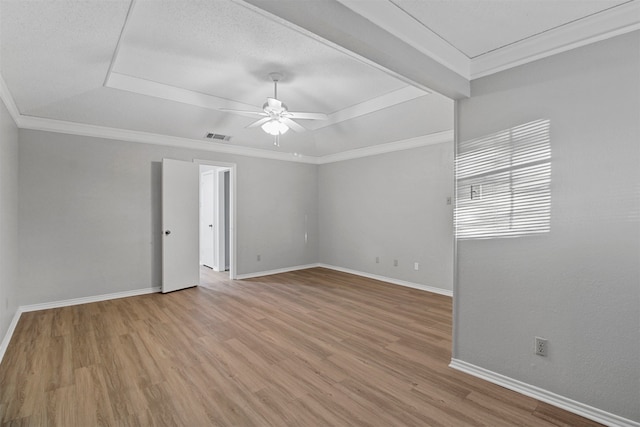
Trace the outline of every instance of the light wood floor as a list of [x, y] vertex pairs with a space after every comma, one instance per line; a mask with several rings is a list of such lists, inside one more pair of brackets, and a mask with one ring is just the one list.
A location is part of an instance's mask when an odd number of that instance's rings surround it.
[[241, 281], [229, 281], [228, 276], [204, 269], [203, 286], [167, 294], [154, 294], [23, 314], [0, 368], [0, 419], [3, 426], [226, 426], [514, 426], [589, 426], [598, 424], [448, 368], [451, 338], [451, 298], [445, 297], [323, 269], [308, 270]]

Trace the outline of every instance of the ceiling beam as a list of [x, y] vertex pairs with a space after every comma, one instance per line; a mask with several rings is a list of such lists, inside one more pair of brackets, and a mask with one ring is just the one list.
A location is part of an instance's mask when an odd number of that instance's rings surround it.
[[234, 0], [255, 11], [276, 20], [337, 49], [353, 57], [418, 87], [438, 92], [452, 99], [462, 99], [470, 96], [470, 84], [468, 79], [453, 71], [355, 12], [336, 0], [317, 0], [311, 1], [289, 0]]

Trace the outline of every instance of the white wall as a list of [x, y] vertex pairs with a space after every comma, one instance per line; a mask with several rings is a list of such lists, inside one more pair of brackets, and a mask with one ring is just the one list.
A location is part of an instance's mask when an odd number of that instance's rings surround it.
[[[244, 208], [238, 208], [238, 220], [241, 225], [238, 231], [238, 239], [242, 242], [251, 242], [251, 244], [238, 244], [239, 259], [244, 260], [249, 267], [239, 271], [245, 273], [274, 270], [285, 267], [305, 265], [317, 262], [318, 253], [317, 190], [317, 166], [308, 164], [273, 161], [257, 158], [246, 158], [242, 165], [238, 167], [238, 204]], [[257, 262], [257, 255], [261, 255], [261, 261]]]
[[[20, 129], [19, 160], [19, 250], [20, 304], [34, 304], [159, 286], [161, 279], [161, 238], [160, 205], [161, 161], [164, 157], [190, 161], [195, 158], [237, 163], [237, 268], [239, 274], [303, 265], [317, 261], [317, 222], [314, 214], [317, 209], [317, 166], [313, 165], [245, 157], [192, 150]], [[308, 214], [308, 241], [304, 241], [304, 214]], [[256, 262], [256, 254], [262, 254], [262, 262]]]
[[17, 270], [18, 257], [18, 130], [4, 103], [0, 101], [0, 342], [4, 338], [12, 319], [16, 312], [18, 304], [17, 300], [18, 278]]
[[[445, 290], [451, 290], [453, 281], [452, 204], [447, 206], [447, 197], [453, 196], [453, 143], [441, 143], [412, 149], [357, 159], [321, 165], [319, 172], [319, 199], [320, 261], [326, 264]], [[419, 262], [419, 271], [414, 271], [414, 262]], [[380, 263], [375, 263], [375, 257], [380, 257]], [[398, 266], [392, 264], [397, 258]]]
[[[640, 421], [640, 39], [640, 32], [635, 32], [525, 65], [472, 82], [472, 97], [459, 103], [459, 139], [468, 140], [538, 119], [551, 119], [551, 232], [537, 236], [480, 240], [461, 240], [458, 244], [458, 281], [454, 291], [455, 311], [455, 358], [625, 418]], [[535, 335], [548, 338], [549, 357], [534, 356]]]

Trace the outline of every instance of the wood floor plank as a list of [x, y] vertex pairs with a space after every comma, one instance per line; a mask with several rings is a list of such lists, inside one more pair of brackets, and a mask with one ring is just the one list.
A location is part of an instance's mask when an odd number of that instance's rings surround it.
[[594, 422], [449, 368], [451, 340], [451, 298], [321, 268], [237, 281], [229, 280], [227, 275], [202, 268], [201, 286], [167, 294], [153, 294], [22, 314], [0, 368], [0, 426], [446, 426], [598, 426]]

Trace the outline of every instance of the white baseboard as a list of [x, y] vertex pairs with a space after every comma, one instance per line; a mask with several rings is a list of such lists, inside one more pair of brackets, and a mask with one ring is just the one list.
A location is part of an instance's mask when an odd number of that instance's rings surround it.
[[271, 275], [301, 270], [317, 267], [320, 265], [318, 264], [306, 264], [308, 265], [303, 265], [271, 270], [257, 272], [244, 274], [240, 274], [236, 276], [236, 280], [240, 280]]
[[152, 287], [150, 288], [145, 288], [133, 290], [100, 295], [77, 298], [52, 302], [20, 306], [19, 311], [24, 312], [28, 312], [63, 307], [89, 303], [109, 300], [154, 293], [160, 292], [161, 288], [159, 287]]
[[15, 313], [13, 318], [3, 339], [0, 345], [0, 364], [2, 361], [4, 356], [16, 327], [18, 322], [21, 315], [20, 308]]
[[7, 348], [17, 325], [19, 319], [22, 313], [69, 306], [122, 298], [160, 292], [161, 287], [153, 287], [93, 296], [44, 303], [19, 306], [0, 345], [0, 363], [1, 363]]
[[546, 390], [511, 378], [457, 359], [452, 359], [449, 366], [454, 369], [458, 370], [487, 381], [536, 399], [581, 416], [608, 426], [625, 427], [640, 427], [640, 423], [632, 420], [627, 419], [554, 393]]
[[244, 274], [238, 275], [236, 279], [240, 280], [283, 273], [318, 267], [324, 268], [356, 275], [397, 285], [403, 286], [452, 297], [452, 291], [448, 290], [396, 279], [345, 268], [321, 263], [316, 263], [314, 264], [310, 264], [271, 270]]
[[444, 289], [397, 279], [373, 274], [350, 269], [321, 263], [316, 266], [352, 274], [368, 278], [393, 284], [416, 289], [451, 297], [452, 297], [452, 290]]

